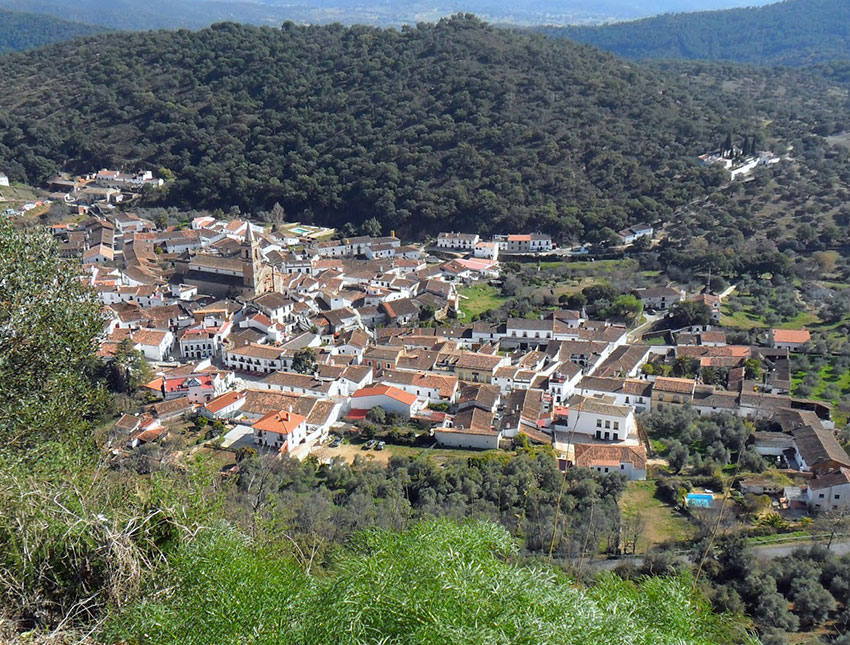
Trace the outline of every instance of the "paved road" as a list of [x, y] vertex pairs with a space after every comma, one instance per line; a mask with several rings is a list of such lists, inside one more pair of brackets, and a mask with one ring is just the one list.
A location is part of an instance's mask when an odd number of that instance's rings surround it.
[[[769, 560], [789, 555], [797, 548], [811, 546], [816, 543], [826, 546], [826, 541], [814, 542], [802, 542], [777, 545], [766, 545], [755, 547], [755, 553], [757, 558], [764, 560]], [[850, 540], [844, 540], [840, 541], [834, 541], [829, 550], [839, 555], [850, 553]]]
[[662, 314], [646, 314], [646, 322], [645, 322], [628, 333], [628, 340], [631, 342], [649, 328], [658, 320], [662, 317]]
[[[811, 546], [815, 544], [827, 545], [825, 541], [818, 542], [797, 542], [774, 545], [761, 545], [753, 547], [756, 557], [761, 560], [770, 560], [790, 555], [798, 548]], [[623, 564], [630, 564], [640, 567], [644, 561], [644, 556], [626, 556], [614, 559], [586, 561], [584, 566], [597, 570], [612, 570]], [[838, 555], [850, 554], [850, 540], [845, 539], [840, 541], [834, 541], [829, 550]]]

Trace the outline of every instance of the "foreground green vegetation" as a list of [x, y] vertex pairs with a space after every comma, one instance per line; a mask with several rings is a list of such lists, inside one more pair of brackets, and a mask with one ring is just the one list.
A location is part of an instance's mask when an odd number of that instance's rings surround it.
[[160, 585], [172, 587], [170, 594], [129, 605], [106, 624], [106, 640], [151, 640], [158, 643], [204, 644], [247, 634], [257, 643], [435, 643], [626, 643], [654, 645], [660, 642], [706, 644], [739, 640], [743, 634], [729, 630], [690, 589], [688, 578], [657, 578], [630, 583], [609, 575], [588, 589], [577, 590], [571, 580], [551, 567], [517, 565], [515, 545], [506, 531], [491, 524], [475, 523], [427, 522], [401, 534], [387, 531], [367, 531], [334, 556], [325, 576], [316, 576], [226, 529], [206, 530], [190, 545], [179, 550], [161, 573]]

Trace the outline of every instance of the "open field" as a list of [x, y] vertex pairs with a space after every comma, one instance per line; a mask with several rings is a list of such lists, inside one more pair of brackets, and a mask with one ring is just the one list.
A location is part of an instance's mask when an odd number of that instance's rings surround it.
[[423, 455], [439, 464], [443, 464], [454, 459], [466, 459], [472, 457], [478, 457], [492, 453], [502, 456], [512, 454], [505, 451], [480, 451], [440, 448], [423, 448], [408, 446], [401, 446], [387, 443], [384, 450], [362, 450], [362, 443], [355, 443], [345, 442], [336, 448], [332, 448], [326, 444], [315, 449], [312, 453], [320, 460], [327, 458], [342, 458], [350, 465], [358, 455], [370, 462], [386, 465], [393, 456], [418, 458]]
[[460, 307], [463, 312], [466, 320], [485, 311], [499, 308], [508, 298], [501, 296], [499, 290], [485, 282], [478, 283], [464, 287], [458, 290], [461, 297]]
[[685, 540], [693, 536], [694, 529], [687, 519], [672, 507], [655, 497], [656, 483], [651, 480], [629, 482], [627, 488], [620, 501], [619, 505], [624, 517], [633, 517], [640, 515], [645, 525], [643, 532], [638, 541], [637, 548], [637, 553], [645, 553], [653, 546], [664, 542]]
[[[738, 311], [733, 313], [726, 303], [721, 308], [722, 315], [720, 322], [723, 326], [746, 330], [766, 328], [768, 326], [764, 316], [757, 314], [749, 304], [750, 300], [747, 296], [739, 297], [739, 301], [746, 304]], [[819, 323], [820, 319], [814, 314], [807, 311], [799, 311], [795, 316], [778, 324], [777, 327], [783, 329], [799, 329], [805, 327], [809, 328]]]
[[[809, 372], [805, 363], [801, 364], [801, 356], [792, 354], [792, 392], [798, 396], [828, 401], [834, 404], [839, 400], [850, 395], [850, 369], [842, 370], [836, 367], [836, 361], [833, 359], [820, 368], [815, 375], [815, 379], [808, 378]], [[848, 422], [847, 414], [836, 406], [833, 410], [833, 418], [837, 427], [841, 427]], [[807, 379], [811, 388], [811, 393], [802, 390]]]

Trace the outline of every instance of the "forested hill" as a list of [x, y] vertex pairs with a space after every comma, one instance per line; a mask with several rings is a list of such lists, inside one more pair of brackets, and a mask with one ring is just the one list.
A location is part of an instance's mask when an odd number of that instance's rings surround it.
[[25, 50], [86, 35], [102, 33], [106, 30], [96, 26], [62, 20], [51, 16], [11, 11], [0, 8], [0, 54]]
[[775, 64], [796, 66], [822, 62], [850, 59], [850, 3], [845, 0], [787, 0], [762, 7], [663, 15], [636, 21], [593, 27], [541, 28], [543, 32], [556, 37], [565, 37], [605, 49], [625, 58], [638, 59], [676, 58], [731, 61], [756, 64]]
[[14, 178], [39, 183], [63, 165], [77, 171], [110, 166], [167, 168], [177, 177], [168, 195], [169, 203], [254, 211], [280, 202], [291, 215], [323, 222], [361, 221], [373, 216], [402, 234], [447, 228], [517, 231], [534, 227], [573, 238], [608, 226], [615, 230], [637, 220], [656, 220], [720, 180], [719, 171], [700, 168], [694, 157], [717, 143], [746, 116], [730, 102], [697, 98], [676, 76], [646, 70], [582, 45], [488, 26], [467, 15], [436, 23], [398, 31], [343, 26], [260, 28], [224, 23], [200, 31], [154, 32], [107, 35], [5, 58], [0, 87], [0, 166]]

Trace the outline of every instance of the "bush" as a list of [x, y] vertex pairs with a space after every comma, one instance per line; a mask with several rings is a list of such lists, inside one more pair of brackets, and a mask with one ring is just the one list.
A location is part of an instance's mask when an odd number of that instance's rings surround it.
[[[138, 601], [110, 618], [101, 635], [103, 640], [198, 645], [222, 641], [222, 637], [268, 643], [392, 642], [401, 644], [436, 643], [628, 643], [650, 645], [666, 642], [686, 642], [696, 645], [734, 641], [733, 623], [712, 613], [702, 598], [690, 592], [690, 580], [684, 577], [650, 578], [634, 583], [606, 574], [595, 586], [578, 589], [563, 574], [545, 565], [530, 567], [513, 564], [517, 548], [507, 531], [489, 523], [471, 522], [460, 525], [445, 521], [420, 523], [405, 533], [377, 530], [361, 533], [335, 559], [326, 575], [312, 575], [225, 527], [202, 531], [196, 541], [182, 549], [162, 570], [158, 580]], [[170, 594], [149, 593], [168, 585]]]

